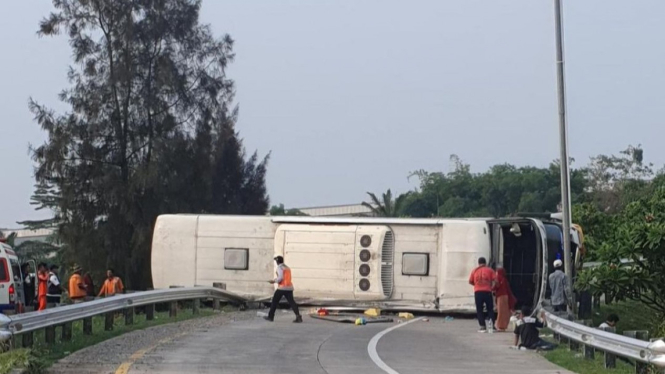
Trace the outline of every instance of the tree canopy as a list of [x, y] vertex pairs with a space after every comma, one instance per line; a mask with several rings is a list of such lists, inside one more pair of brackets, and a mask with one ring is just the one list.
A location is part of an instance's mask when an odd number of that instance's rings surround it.
[[285, 208], [283, 204], [279, 204], [279, 205], [272, 206], [269, 212], [269, 215], [274, 216], [306, 216], [308, 215], [299, 210], [294, 208], [290, 209]]
[[[401, 207], [399, 214], [414, 217], [498, 217], [514, 215], [519, 212], [556, 212], [560, 199], [559, 163], [554, 162], [547, 168], [527, 167], [518, 167], [508, 164], [499, 164], [482, 173], [472, 173], [470, 165], [466, 164], [457, 155], [451, 155], [452, 169], [447, 173], [421, 170], [413, 172], [408, 176], [418, 178], [420, 187], [409, 193]], [[574, 202], [583, 201], [586, 182], [584, 169], [573, 169], [571, 175], [571, 189]]]
[[370, 209], [373, 215], [379, 217], [399, 217], [402, 210], [403, 205], [409, 194], [402, 194], [395, 198], [394, 199], [390, 189], [388, 189], [379, 199], [374, 193], [367, 192], [367, 194], [370, 198], [370, 202], [362, 202], [362, 205]]
[[226, 68], [234, 59], [232, 38], [228, 35], [214, 37], [209, 26], [199, 24], [200, 0], [98, 0], [94, 1], [58, 0], [53, 2], [55, 11], [40, 22], [40, 36], [67, 35], [72, 49], [73, 62], [68, 72], [70, 86], [61, 93], [60, 99], [71, 107], [67, 113], [58, 113], [32, 100], [29, 105], [38, 123], [48, 136], [46, 143], [33, 149], [37, 186], [33, 200], [39, 207], [53, 210], [60, 240], [65, 246], [65, 259], [77, 262], [88, 269], [100, 271], [107, 267], [115, 267], [127, 280], [128, 287], [138, 289], [150, 286], [150, 242], [155, 218], [160, 214], [173, 212], [251, 214], [265, 214], [268, 208], [265, 176], [268, 158], [246, 155], [235, 127], [238, 117], [238, 109], [233, 102], [235, 90], [233, 81], [227, 77]]

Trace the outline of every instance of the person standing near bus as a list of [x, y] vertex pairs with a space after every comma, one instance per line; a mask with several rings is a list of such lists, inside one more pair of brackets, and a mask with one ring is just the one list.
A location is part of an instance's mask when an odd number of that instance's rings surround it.
[[278, 276], [273, 280], [268, 282], [272, 284], [278, 284], [278, 287], [273, 296], [268, 316], [263, 318], [270, 322], [274, 321], [275, 312], [279, 302], [281, 301], [282, 297], [286, 298], [296, 316], [294, 323], [302, 323], [303, 321], [293, 295], [294, 289], [292, 281], [291, 269], [285, 264], [282, 256], [278, 256], [274, 258], [277, 265], [278, 265], [276, 275]]
[[551, 302], [554, 312], [566, 312], [566, 307], [572, 304], [569, 302], [571, 294], [568, 288], [567, 276], [562, 270], [563, 263], [559, 258], [553, 262], [555, 270], [552, 274], [550, 274], [548, 279], [551, 290]]
[[122, 293], [124, 290], [124, 286], [120, 278], [114, 275], [114, 269], [107, 269], [107, 277], [100, 290], [98, 296], [102, 296], [106, 297], [113, 296], [118, 293]]
[[469, 278], [469, 284], [474, 286], [474, 294], [478, 321], [480, 328], [478, 332], [483, 333], [487, 332], [487, 324], [485, 316], [484, 307], [487, 311], [487, 319], [492, 325], [494, 317], [494, 304], [492, 292], [495, 286], [496, 276], [494, 270], [487, 266], [487, 260], [483, 257], [478, 258], [478, 266], [472, 272]]
[[57, 274], [59, 269], [58, 265], [52, 265], [49, 270], [50, 270], [48, 275], [49, 277], [47, 285], [47, 303], [48, 307], [54, 307], [59, 306], [61, 302], [62, 290], [62, 286], [59, 278]]
[[25, 306], [33, 306], [35, 300], [36, 282], [36, 278], [31, 272], [30, 264], [25, 262], [22, 266], [22, 273], [24, 277], [23, 284], [24, 288], [24, 292]]
[[47, 269], [47, 265], [44, 263], [40, 263], [38, 266], [38, 272], [37, 276], [38, 284], [38, 292], [37, 296], [38, 302], [37, 309], [38, 311], [45, 310], [47, 306], [47, 294], [49, 275]]

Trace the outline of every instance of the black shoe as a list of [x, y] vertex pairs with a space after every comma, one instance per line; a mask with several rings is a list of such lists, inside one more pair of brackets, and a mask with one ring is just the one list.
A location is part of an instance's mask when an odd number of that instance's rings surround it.
[[295, 317], [297, 318], [292, 322], [297, 323], [302, 323], [303, 321], [302, 316], [299, 315]]
[[273, 322], [274, 322], [274, 318], [269, 317], [265, 316], [267, 317], [263, 317], [266, 321]]

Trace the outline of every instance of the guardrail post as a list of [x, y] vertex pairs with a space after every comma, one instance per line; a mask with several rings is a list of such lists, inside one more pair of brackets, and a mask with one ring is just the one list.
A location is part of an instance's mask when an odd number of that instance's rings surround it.
[[45, 328], [45, 340], [46, 344], [54, 344], [55, 342], [55, 337], [56, 333], [55, 330], [55, 326], [50, 326]]
[[21, 335], [22, 339], [22, 346], [25, 348], [30, 348], [33, 346], [34, 340], [34, 333], [32, 331], [24, 333]]
[[[595, 358], [595, 349], [594, 347], [587, 344], [582, 343], [582, 349], [584, 353], [584, 357], [587, 359], [594, 360]], [[593, 320], [589, 319], [585, 319], [580, 322], [586, 326], [592, 326], [593, 324]]]
[[72, 337], [72, 322], [67, 322], [62, 325], [62, 332], [61, 339], [66, 342], [71, 341]]
[[192, 313], [195, 314], [199, 314], [200, 308], [200, 299], [193, 299], [192, 302], [193, 302], [193, 306]]
[[125, 316], [125, 325], [132, 325], [134, 321], [134, 307], [128, 307], [130, 308], [126, 308], [124, 312]]
[[105, 315], [105, 331], [111, 331], [113, 330], [114, 320], [114, 316], [115, 312], [107, 312]]
[[92, 335], [93, 331], [93, 322], [92, 317], [88, 317], [83, 319], [83, 334], [86, 335]]
[[[648, 331], [644, 330], [632, 330], [628, 331], [624, 331], [624, 335], [632, 338], [641, 340], [648, 341]], [[637, 374], [646, 374], [648, 371], [648, 364], [642, 362], [636, 361], [635, 365], [635, 369]]]
[[145, 306], [146, 321], [147, 320], [149, 321], [154, 320], [155, 304], [149, 304]]
[[[616, 356], [608, 352], [604, 352], [604, 367], [607, 369], [616, 367]], [[612, 333], [616, 333], [616, 328], [614, 327], [607, 327], [603, 329], [604, 331]]]
[[[572, 339], [569, 339], [569, 350], [572, 351], [576, 352], [580, 350], [580, 343]], [[575, 323], [578, 323], [583, 325], [588, 326], [589, 324], [587, 320], [576, 320]]]
[[[213, 298], [213, 309], [216, 310], [220, 310], [220, 300], [217, 298]], [[226, 290], [226, 284], [224, 283], [215, 282], [212, 287], [221, 289]]]
[[169, 312], [169, 317], [173, 318], [177, 317], [177, 301], [173, 301], [169, 303], [170, 307]]
[[[169, 311], [169, 317], [173, 318], [177, 317], [177, 309], [178, 305], [177, 301], [174, 301], [169, 303], [170, 306]], [[184, 286], [172, 285], [168, 287], [171, 289], [177, 288], [181, 288]]]
[[595, 351], [594, 347], [586, 344], [584, 346], [584, 350], [585, 358], [591, 360], [595, 360]]

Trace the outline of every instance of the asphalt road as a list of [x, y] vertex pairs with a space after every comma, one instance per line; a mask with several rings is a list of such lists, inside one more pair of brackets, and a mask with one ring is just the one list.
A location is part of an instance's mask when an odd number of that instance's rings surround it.
[[[407, 323], [387, 323], [358, 326], [306, 318], [303, 324], [292, 324], [293, 314], [278, 313], [276, 321], [271, 324], [257, 317], [222, 325], [190, 330], [151, 345], [127, 358], [115, 373], [130, 374], [156, 373], [160, 374], [193, 373], [293, 374], [306, 373], [335, 374], [352, 373], [375, 374], [494, 373], [498, 374], [526, 372], [539, 374], [570, 373], [550, 363], [534, 352], [515, 351], [508, 348], [512, 341], [512, 333], [479, 334], [474, 320], [458, 319], [446, 321], [441, 317]], [[376, 348], [375, 353], [368, 349], [372, 342]]]

